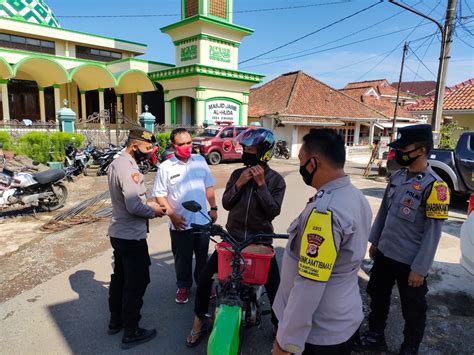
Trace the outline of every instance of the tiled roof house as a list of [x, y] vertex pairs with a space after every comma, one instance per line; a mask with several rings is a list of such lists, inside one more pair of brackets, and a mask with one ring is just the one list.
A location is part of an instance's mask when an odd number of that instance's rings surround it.
[[[325, 84], [301, 71], [284, 74], [264, 85], [250, 92], [249, 103], [249, 122], [257, 119], [261, 120], [264, 126], [274, 129], [276, 134], [280, 139], [284, 139], [294, 145], [298, 144], [302, 137], [313, 127], [335, 127], [345, 136], [347, 145], [369, 144], [373, 139], [378, 122], [386, 122], [390, 119], [383, 113]], [[292, 155], [295, 155], [295, 146], [293, 146]]]
[[[449, 119], [456, 120], [461, 127], [468, 130], [474, 130], [474, 78], [471, 78], [448, 89], [445, 93], [443, 105], [443, 119]], [[415, 104], [408, 106], [407, 109], [412, 113], [419, 116], [431, 116], [434, 105], [434, 96], [428, 98], [422, 99]]]

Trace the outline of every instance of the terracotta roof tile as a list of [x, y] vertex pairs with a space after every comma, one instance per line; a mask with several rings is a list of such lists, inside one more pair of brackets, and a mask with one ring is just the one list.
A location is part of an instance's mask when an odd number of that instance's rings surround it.
[[[393, 117], [394, 114], [395, 104], [388, 99], [383, 97], [378, 98], [370, 95], [366, 95], [366, 94], [370, 88], [356, 88], [352, 89], [341, 89], [340, 91], [352, 97], [357, 100], [359, 100], [369, 106], [389, 117]], [[403, 106], [399, 106], [397, 113], [397, 118], [413, 118], [413, 115], [407, 111]]]
[[249, 105], [249, 116], [254, 117], [260, 117], [266, 115], [273, 115], [278, 113], [281, 116], [289, 116], [293, 117], [304, 116], [316, 117], [322, 119], [359, 118], [385, 119], [388, 118], [378, 111], [323, 83], [309, 76], [301, 71], [284, 74], [270, 82], [250, 92]]
[[[420, 96], [428, 96], [433, 95], [436, 89], [436, 81], [413, 81], [409, 82], [401, 82], [401, 91], [414, 94]], [[397, 89], [398, 82], [393, 82], [391, 85]]]
[[[443, 105], [443, 110], [474, 110], [474, 78], [471, 78], [447, 90], [445, 93]], [[407, 109], [411, 111], [428, 111], [433, 110], [434, 102], [434, 96], [428, 98], [422, 99], [415, 104], [408, 106]]]

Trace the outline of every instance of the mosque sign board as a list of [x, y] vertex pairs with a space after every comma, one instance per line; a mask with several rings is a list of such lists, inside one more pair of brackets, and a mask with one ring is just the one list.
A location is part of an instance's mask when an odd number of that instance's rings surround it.
[[240, 104], [229, 100], [221, 99], [214, 100], [206, 101], [206, 112], [205, 114], [207, 124], [220, 124], [224, 123], [238, 125], [240, 121]]

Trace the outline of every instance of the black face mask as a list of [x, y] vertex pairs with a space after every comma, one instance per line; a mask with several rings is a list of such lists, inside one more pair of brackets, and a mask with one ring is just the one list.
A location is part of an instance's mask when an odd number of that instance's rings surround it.
[[419, 148], [419, 147], [407, 152], [402, 152], [401, 150], [397, 149], [395, 152], [395, 159], [398, 164], [402, 166], [409, 166], [421, 156], [422, 155], [419, 155], [413, 158], [408, 155], [411, 154], [411, 153], [421, 148]]
[[309, 164], [311, 160], [311, 159], [315, 159], [313, 158], [310, 158], [304, 165], [300, 166], [299, 170], [300, 174], [302, 177], [304, 182], [309, 186], [311, 186], [314, 174], [316, 173], [317, 169], [317, 161], [315, 160], [315, 166], [312, 172], [308, 172], [306, 168]]
[[149, 160], [151, 157], [151, 153], [145, 153], [141, 152], [141, 151], [137, 146], [137, 150], [135, 150], [133, 151], [134, 157], [136, 161], [136, 162], [140, 162], [145, 160]]
[[249, 153], [245, 152], [243, 152], [242, 157], [243, 164], [246, 166], [253, 166], [258, 165], [260, 161], [259, 160], [256, 154]]

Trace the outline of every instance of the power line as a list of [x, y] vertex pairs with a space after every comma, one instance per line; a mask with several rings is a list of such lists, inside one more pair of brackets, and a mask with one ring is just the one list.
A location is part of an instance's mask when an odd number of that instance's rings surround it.
[[[374, 36], [367, 38], [347, 43], [341, 45], [335, 46], [317, 51], [312, 52], [294, 56], [287, 58], [277, 60], [254, 65], [247, 66], [246, 68], [253, 67], [257, 67], [276, 63], [304, 57], [315, 54], [326, 52], [335, 49], [337, 49], [364, 42], [379, 38], [389, 36], [398, 33], [406, 31], [420, 26], [415, 26], [395, 31], [380, 35]], [[429, 24], [424, 24], [427, 25]]]
[[461, 38], [457, 33], [457, 31], [455, 34], [458, 39], [462, 42], [468, 46], [472, 48], [474, 48], [474, 46], [470, 44]]
[[[350, 67], [366, 62], [371, 59], [379, 57], [387, 54], [393, 50], [390, 50], [379, 54], [373, 55], [369, 57], [359, 61], [340, 67], [333, 69], [330, 71], [320, 73], [317, 75], [323, 75], [331, 73]], [[411, 41], [411, 42], [415, 42], [430, 37], [434, 39], [436, 34], [436, 32], [432, 34], [431, 35], [422, 37]]]
[[241, 62], [238, 64], [242, 64], [263, 56], [273, 52], [290, 45], [315, 34], [323, 30], [331, 27], [348, 19], [368, 10], [382, 3], [384, 0], [379, 0], [378, 2], [371, 5], [365, 8], [340, 19], [318, 29], [300, 37], [293, 40], [277, 47], [255, 56]]
[[[425, 20], [426, 19], [422, 19], [414, 29], [403, 39], [383, 58], [378, 62], [371, 68], [366, 72], [357, 78], [356, 81], [359, 81], [360, 79], [368, 74], [376, 68], [390, 56], [397, 49], [403, 44], [416, 29], [419, 25], [420, 27]], [[428, 15], [430, 15], [438, 6], [441, 1], [442, 0], [439, 0], [436, 6], [432, 9]]]
[[420, 62], [425, 68], [426, 69], [436, 78], [436, 76], [426, 65], [421, 58], [419, 58], [415, 51], [413, 51], [409, 46], [409, 48], [412, 53]]
[[425, 78], [424, 78], [416, 73], [415, 71], [406, 64], [405, 63], [405, 68], [406, 68], [412, 72], [413, 73], [417, 74], [419, 78], [423, 80], [424, 81], [430, 81], [428, 80]]
[[347, 38], [355, 35], [362, 32], [374, 27], [395, 17], [399, 15], [404, 12], [403, 10], [399, 12], [382, 20], [375, 23], [369, 26], [347, 35], [339, 38], [314, 47], [303, 50], [304, 51], [295, 52], [283, 55], [271, 57], [267, 57], [261, 59], [263, 60], [268, 59], [277, 59], [286, 57], [301, 53], [307, 52], [315, 49], [323, 47], [327, 45], [332, 44]]
[[[243, 10], [229, 11], [225, 14], [249, 13], [256, 12], [266, 12], [277, 11], [292, 10], [323, 6], [336, 5], [352, 2], [355, 0], [341, 0], [339, 1], [327, 2], [323, 3], [304, 5], [295, 6], [279, 7], [269, 8], [255, 9]], [[126, 15], [58, 15], [55, 17], [62, 18], [138, 18], [161, 17], [174, 17], [181, 16], [181, 14], [174, 13], [172, 14], [148, 14]], [[209, 14], [203, 14], [208, 16]]]
[[[430, 41], [422, 57], [423, 60], [432, 44], [435, 37], [436, 36], [432, 36]], [[418, 77], [418, 74], [421, 66], [421, 62], [420, 62], [417, 67], [417, 69], [413, 80], [414, 83]], [[408, 89], [407, 87], [407, 90], [411, 90], [414, 84], [413, 82]], [[420, 44], [415, 51], [419, 50], [422, 46]]]

